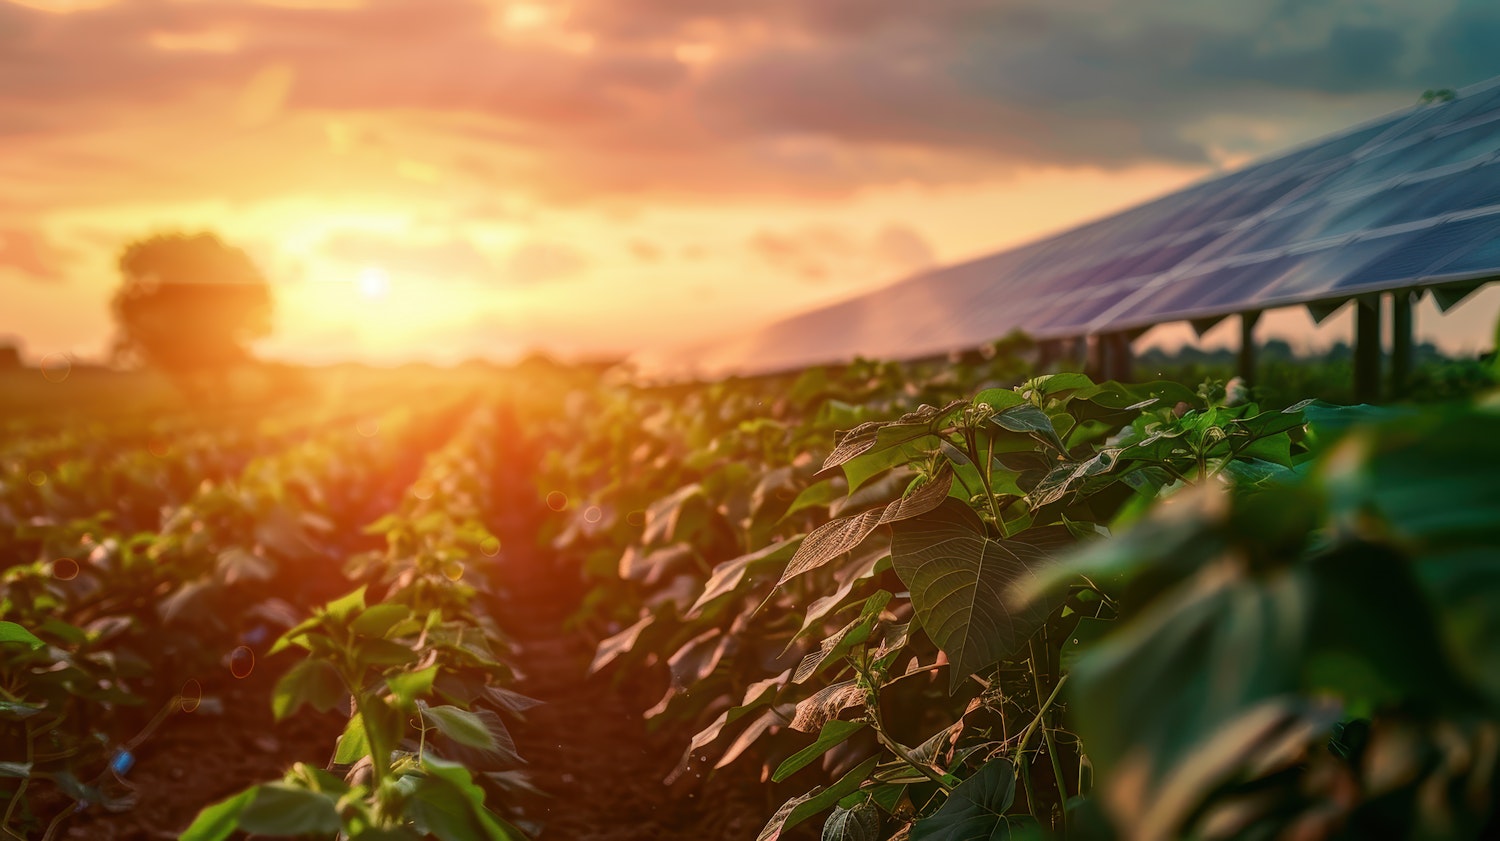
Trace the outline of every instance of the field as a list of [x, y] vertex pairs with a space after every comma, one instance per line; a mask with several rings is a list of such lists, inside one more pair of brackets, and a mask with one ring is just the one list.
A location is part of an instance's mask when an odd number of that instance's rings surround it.
[[1120, 384], [1060, 371], [1039, 375], [1004, 349], [963, 363], [863, 363], [763, 379], [648, 387], [609, 371], [532, 361], [509, 368], [286, 369], [247, 374], [189, 398], [147, 375], [94, 371], [5, 373], [0, 469], [0, 789], [4, 832], [16, 839], [288, 837], [374, 839], [824, 839], [1492, 837], [1500, 778], [1500, 481], [1500, 408], [1478, 364], [1464, 370], [1463, 397], [1398, 407], [1347, 406], [1189, 380]]

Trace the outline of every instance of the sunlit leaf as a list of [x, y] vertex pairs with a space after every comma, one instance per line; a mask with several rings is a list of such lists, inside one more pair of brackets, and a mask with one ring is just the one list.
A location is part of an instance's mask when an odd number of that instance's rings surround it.
[[1036, 600], [1021, 606], [1012, 606], [1013, 590], [1027, 583], [1073, 540], [1064, 527], [1025, 531], [1019, 539], [997, 540], [986, 535], [982, 521], [965, 504], [949, 499], [927, 515], [893, 524], [892, 560], [894, 569], [911, 591], [912, 602], [923, 628], [956, 666], [950, 670], [950, 687], [954, 689], [970, 675], [1008, 656], [1046, 621], [1057, 600]]

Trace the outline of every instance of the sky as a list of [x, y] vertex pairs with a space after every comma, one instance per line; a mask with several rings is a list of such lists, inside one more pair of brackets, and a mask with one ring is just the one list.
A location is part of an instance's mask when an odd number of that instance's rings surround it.
[[[0, 336], [17, 337], [32, 360], [56, 352], [96, 358], [109, 346], [116, 257], [128, 242], [159, 232], [211, 230], [249, 253], [276, 290], [275, 333], [256, 347], [266, 356], [304, 362], [505, 359], [534, 347], [562, 354], [607, 354], [697, 342], [872, 289], [928, 267], [980, 255], [1094, 218], [1413, 102], [1427, 88], [1460, 87], [1500, 73], [1500, 4], [1484, 0], [315, 0], [0, 0]], [[1454, 326], [1419, 320], [1454, 344], [1479, 345], [1500, 299], [1486, 294]]]

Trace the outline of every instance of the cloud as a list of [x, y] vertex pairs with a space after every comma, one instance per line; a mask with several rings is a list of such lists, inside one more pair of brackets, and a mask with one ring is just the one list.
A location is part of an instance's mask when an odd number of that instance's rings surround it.
[[[1264, 150], [1339, 126], [1345, 114], [1329, 105], [1359, 100], [1365, 112], [1410, 103], [1425, 88], [1462, 85], [1499, 72], [1500, 15], [1485, 0], [1306, 0], [1248, 0], [1228, 6], [1179, 0], [927, 0], [581, 0], [524, 22], [483, 0], [374, 0], [361, 4], [276, 4], [238, 0], [202, 3], [138, 0], [58, 15], [0, 2], [0, 134], [49, 140], [152, 119], [167, 108], [201, 100], [229, 103], [205, 149], [248, 142], [244, 133], [288, 116], [381, 114], [445, 141], [431, 171], [460, 173], [481, 183], [557, 201], [587, 201], [603, 194], [840, 194], [883, 183], [945, 184], [1003, 177], [1029, 166], [1124, 167], [1144, 162], [1205, 164], [1223, 149]], [[330, 131], [329, 144], [376, 152], [343, 129]]]
[[469, 240], [461, 238], [447, 238], [423, 242], [415, 242], [381, 233], [362, 231], [343, 231], [326, 238], [320, 246], [322, 255], [357, 269], [372, 266], [381, 268], [394, 277], [439, 282], [453, 280], [483, 280], [491, 278], [497, 273], [494, 263]]
[[70, 251], [53, 245], [47, 237], [38, 231], [21, 229], [0, 230], [0, 270], [10, 269], [33, 280], [56, 281], [63, 277], [63, 269], [70, 256]]
[[933, 265], [935, 257], [932, 245], [916, 231], [906, 226], [888, 225], [872, 235], [864, 236], [839, 228], [828, 226], [814, 226], [782, 231], [761, 229], [750, 238], [747, 245], [752, 254], [774, 269], [807, 283], [843, 282], [894, 277]]
[[563, 245], [541, 241], [533, 240], [523, 243], [511, 252], [504, 265], [502, 276], [508, 282], [527, 285], [556, 281], [576, 277], [588, 267], [588, 261], [580, 252]]

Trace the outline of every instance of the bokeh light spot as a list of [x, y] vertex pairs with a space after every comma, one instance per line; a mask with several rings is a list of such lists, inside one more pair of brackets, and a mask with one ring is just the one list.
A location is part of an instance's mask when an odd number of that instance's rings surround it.
[[41, 486], [45, 484], [47, 480], [47, 476], [43, 471], [37, 470], [33, 470], [28, 475], [28, 481], [35, 486]]
[[50, 353], [43, 357], [40, 363], [40, 369], [43, 376], [50, 382], [60, 383], [66, 380], [71, 373], [72, 361], [67, 355], [60, 353]]
[[628, 513], [626, 519], [628, 524], [636, 527], [643, 526], [645, 521], [645, 511], [637, 510]]
[[192, 713], [199, 707], [202, 699], [202, 686], [196, 679], [190, 679], [185, 682], [179, 695], [179, 703], [183, 712]]
[[241, 645], [234, 649], [228, 657], [228, 663], [231, 673], [238, 679], [242, 679], [250, 675], [254, 668], [255, 662], [254, 651], [247, 646]]
[[499, 554], [501, 547], [501, 541], [497, 538], [492, 536], [484, 539], [480, 544], [480, 549], [486, 556], [493, 557]]
[[443, 566], [443, 572], [446, 577], [453, 581], [457, 581], [461, 579], [465, 571], [464, 564], [458, 561], [448, 561]]
[[52, 575], [59, 580], [72, 580], [78, 576], [80, 569], [78, 563], [70, 558], [63, 557], [54, 560], [51, 566]]
[[362, 419], [356, 423], [357, 430], [360, 435], [367, 438], [376, 436], [379, 431], [379, 423], [378, 419]]
[[435, 488], [432, 482], [425, 480], [419, 480], [411, 486], [411, 494], [418, 499], [423, 500], [430, 500], [433, 496], [435, 492]]
[[553, 491], [548, 494], [546, 498], [547, 505], [551, 510], [560, 512], [568, 507], [568, 499], [567, 495], [559, 491]]
[[590, 523], [598, 523], [602, 518], [602, 512], [600, 508], [596, 506], [591, 506], [584, 511], [584, 520]]

